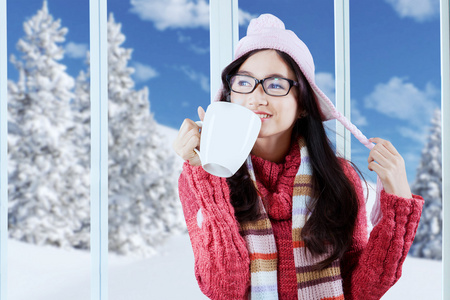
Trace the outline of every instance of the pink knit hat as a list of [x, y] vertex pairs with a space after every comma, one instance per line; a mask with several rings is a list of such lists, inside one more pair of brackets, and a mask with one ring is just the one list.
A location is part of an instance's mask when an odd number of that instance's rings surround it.
[[[247, 53], [253, 50], [262, 49], [273, 49], [278, 50], [287, 54], [296, 62], [314, 92], [321, 111], [322, 119], [324, 121], [335, 119], [341, 123], [364, 145], [371, 150], [374, 145], [364, 136], [360, 130], [347, 119], [338, 111], [330, 100], [319, 88], [315, 82], [315, 67], [313, 58], [308, 48], [297, 36], [293, 31], [285, 29], [284, 23], [276, 17], [270, 14], [261, 14], [258, 18], [251, 20], [247, 30], [247, 35], [240, 40], [235, 51], [235, 60]], [[372, 223], [377, 224], [381, 216], [379, 201], [379, 195], [382, 188], [381, 182], [377, 178], [377, 199], [371, 215]], [[223, 89], [223, 85], [216, 95], [215, 101], [219, 101]]]

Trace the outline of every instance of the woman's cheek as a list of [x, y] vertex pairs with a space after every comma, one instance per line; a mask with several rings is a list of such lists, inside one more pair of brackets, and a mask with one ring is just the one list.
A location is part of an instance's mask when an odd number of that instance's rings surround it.
[[244, 105], [245, 103], [244, 99], [238, 96], [236, 97], [237, 96], [232, 96], [231, 98], [231, 102], [237, 104], [241, 105], [242, 106], [246, 106]]

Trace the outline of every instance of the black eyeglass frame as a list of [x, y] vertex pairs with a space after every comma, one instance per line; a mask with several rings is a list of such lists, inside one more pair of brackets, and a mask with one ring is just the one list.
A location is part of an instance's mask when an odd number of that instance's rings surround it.
[[[234, 74], [230, 74], [226, 76], [226, 79], [230, 90], [236, 93], [243, 94], [251, 94], [257, 88], [260, 83], [265, 93], [270, 96], [277, 97], [282, 97], [288, 95], [290, 91], [293, 86], [297, 86], [300, 84], [299, 83], [293, 80], [286, 78], [273, 76], [265, 78], [260, 80], [254, 77], [249, 75]], [[287, 94], [281, 95], [273, 95], [268, 93], [265, 89], [264, 85], [264, 81], [270, 79], [272, 79], [275, 78], [283, 79], [289, 82], [289, 88], [286, 93]], [[248, 92], [239, 92], [232, 89], [230, 79], [235, 76], [242, 76], [251, 78], [255, 80], [255, 84], [252, 90]]]

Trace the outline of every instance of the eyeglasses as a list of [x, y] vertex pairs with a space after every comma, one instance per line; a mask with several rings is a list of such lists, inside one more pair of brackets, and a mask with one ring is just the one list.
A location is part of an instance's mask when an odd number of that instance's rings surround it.
[[234, 92], [242, 94], [248, 94], [253, 92], [259, 84], [261, 84], [265, 93], [271, 96], [284, 96], [288, 94], [292, 86], [298, 86], [298, 82], [288, 79], [280, 77], [270, 77], [260, 80], [248, 75], [241, 75], [238, 74], [234, 75], [227, 75], [227, 81], [231, 90]]

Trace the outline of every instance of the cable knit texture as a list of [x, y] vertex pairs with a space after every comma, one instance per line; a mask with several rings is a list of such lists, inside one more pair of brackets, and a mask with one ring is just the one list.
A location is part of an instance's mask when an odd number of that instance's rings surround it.
[[[234, 216], [234, 209], [230, 203], [229, 190], [226, 180], [209, 174], [200, 167], [193, 167], [185, 163], [179, 181], [179, 192], [195, 258], [195, 274], [200, 288], [205, 295], [212, 299], [247, 299], [250, 285], [250, 261], [245, 242], [239, 233], [239, 225]], [[349, 164], [344, 163], [344, 170], [355, 186], [359, 199], [360, 205], [351, 246], [340, 261], [345, 299], [379, 299], [401, 277], [401, 267], [412, 243], [419, 221], [424, 200], [419, 196], [407, 199], [382, 192], [380, 200], [383, 216], [381, 220], [373, 229], [368, 240], [365, 201], [359, 177]], [[252, 157], [259, 190], [268, 201], [268, 212], [275, 238], [278, 254], [278, 291], [279, 299], [297, 299], [297, 290], [291, 232], [292, 228], [291, 217], [293, 181], [300, 162], [299, 145], [294, 144], [284, 163], [276, 164], [256, 157]], [[198, 225], [197, 219], [199, 208], [203, 217], [202, 226]]]
[[256, 156], [252, 155], [252, 161], [257, 181], [258, 189], [263, 197], [267, 200], [267, 204], [266, 210], [271, 222], [278, 253], [278, 260], [277, 279], [279, 299], [296, 299], [297, 295], [297, 286], [295, 264], [293, 252], [292, 233], [292, 202], [293, 186], [296, 174], [300, 164], [299, 147], [298, 143], [293, 143], [289, 154], [285, 157], [285, 161], [279, 164], [268, 161]]
[[[278, 18], [271, 14], [263, 14], [256, 18], [251, 20], [247, 30], [247, 35], [242, 38], [236, 46], [234, 60], [235, 61], [251, 51], [263, 49], [274, 49], [285, 53], [291, 57], [298, 66], [308, 82], [314, 93], [322, 116], [323, 121], [335, 119], [339, 122], [352, 133], [354, 137], [370, 150], [374, 147], [373, 143], [369, 141], [367, 137], [341, 113], [336, 108], [333, 103], [321, 89], [316, 85], [315, 78], [315, 69], [314, 60], [306, 44], [291, 30], [287, 30], [283, 22]], [[375, 200], [376, 204], [372, 210], [372, 214], [371, 219], [373, 224], [377, 224], [381, 218], [380, 205], [380, 195], [382, 188], [381, 181], [377, 179], [377, 196]], [[213, 101], [219, 101], [224, 91], [224, 87], [222, 84]]]
[[300, 164], [299, 147], [298, 143], [294, 143], [290, 151], [286, 157], [284, 162], [279, 164], [268, 161], [256, 156], [252, 155], [251, 156], [254, 169], [257, 180], [258, 189], [269, 205], [266, 209], [270, 219], [281, 220], [290, 220], [292, 215], [292, 196], [294, 180]]

